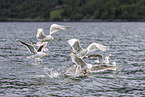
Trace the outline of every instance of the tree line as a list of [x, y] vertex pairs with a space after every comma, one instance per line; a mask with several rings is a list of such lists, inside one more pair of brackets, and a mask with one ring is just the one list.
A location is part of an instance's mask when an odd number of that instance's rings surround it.
[[0, 0], [1, 1], [0, 6], [0, 21], [9, 21], [22, 20], [26, 20], [31, 21], [29, 20], [36, 21], [76, 21], [97, 20], [107, 20], [111, 19], [113, 20], [117, 19], [124, 20], [144, 20], [145, 18], [145, 0]]

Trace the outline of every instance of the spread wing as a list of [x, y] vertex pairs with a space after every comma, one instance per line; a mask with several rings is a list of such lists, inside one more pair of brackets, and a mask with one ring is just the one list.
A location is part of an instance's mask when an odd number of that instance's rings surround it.
[[70, 28], [70, 27], [65, 26], [56, 24], [52, 24], [50, 28], [50, 35], [58, 31], [58, 30], [62, 30]]
[[104, 55], [89, 55], [88, 58], [93, 58], [100, 57], [102, 60], [103, 56]]
[[77, 52], [83, 49], [80, 45], [80, 43], [78, 39], [71, 39], [69, 40], [68, 41], [68, 42], [72, 48], [74, 52], [76, 51]]
[[105, 51], [110, 49], [106, 46], [104, 46], [100, 44], [96, 43], [94, 43], [90, 44], [87, 48], [88, 52], [94, 51], [98, 49], [102, 51]]
[[[102, 62], [103, 61], [103, 55], [90, 55], [87, 57], [91, 59], [95, 59], [96, 62], [98, 60], [99, 62]], [[98, 59], [96, 60], [96, 59]]]
[[47, 38], [45, 37], [47, 36], [43, 33], [43, 29], [41, 28], [40, 27], [37, 31], [37, 32], [36, 36], [38, 40], [41, 39]]
[[86, 64], [81, 58], [77, 57], [77, 55], [73, 52], [71, 52], [71, 56], [70, 54], [72, 61], [73, 62], [77, 65], [80, 65], [81, 67], [82, 68], [86, 66]]
[[26, 46], [29, 51], [34, 54], [37, 52], [34, 46], [32, 45], [19, 40], [20, 39], [15, 39], [23, 45]]

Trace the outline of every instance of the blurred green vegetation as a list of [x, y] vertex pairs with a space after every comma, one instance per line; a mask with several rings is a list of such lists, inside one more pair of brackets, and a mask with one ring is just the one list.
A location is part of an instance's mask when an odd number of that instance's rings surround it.
[[117, 20], [115, 19], [124, 20], [145, 20], [145, 0], [0, 0], [0, 21], [15, 21], [19, 20], [30, 21], [68, 21], [93, 20], [112, 20], [110, 19]]

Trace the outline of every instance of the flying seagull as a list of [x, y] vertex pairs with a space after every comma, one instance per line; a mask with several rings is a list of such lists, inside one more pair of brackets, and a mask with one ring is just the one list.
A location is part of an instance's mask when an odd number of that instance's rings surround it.
[[104, 51], [108, 50], [110, 49], [106, 46], [100, 45], [102, 44], [95, 43], [91, 43], [86, 49], [82, 48], [78, 39], [72, 39], [68, 40], [68, 42], [72, 48], [74, 53], [75, 52], [76, 52], [78, 57], [82, 58], [89, 52], [95, 51], [99, 49], [99, 50]]
[[99, 66], [100, 65], [93, 65], [89, 63], [86, 63], [83, 59], [78, 57], [74, 52], [71, 52], [70, 57], [71, 55], [72, 62], [76, 64], [74, 65], [73, 65], [64, 73], [67, 75], [75, 75], [73, 74], [78, 75], [84, 73], [82, 74], [87, 75], [88, 71], [93, 72], [98, 71], [96, 72], [100, 71], [111, 70], [116, 70], [116, 68], [117, 68], [121, 65], [116, 65], [116, 62], [114, 62], [111, 64], [103, 64]]
[[39, 50], [36, 50], [34, 46], [32, 44], [26, 43], [18, 39], [15, 39], [23, 45], [26, 46], [30, 53], [34, 54], [30, 56], [27, 58], [31, 58], [35, 59], [35, 63], [37, 63], [37, 60], [38, 62], [40, 58], [44, 56], [48, 56], [49, 55], [43, 52], [43, 47], [44, 49], [45, 44], [44, 44], [37, 49]]
[[52, 40], [55, 41], [55, 40], [51, 35], [59, 30], [62, 30], [70, 28], [70, 27], [65, 26], [56, 24], [52, 24], [50, 28], [49, 35], [45, 35], [42, 28], [39, 28], [37, 31], [37, 32], [36, 36], [39, 41], [39, 42], [36, 43], [37, 46], [41, 46], [46, 43], [47, 43]]
[[[76, 72], [81, 72], [79, 73], [83, 72], [85, 76], [87, 74], [88, 70], [90, 70], [92, 68], [92, 64], [87, 64], [89, 63], [84, 62], [84, 60], [80, 58], [73, 52], [71, 52], [70, 57], [71, 55], [72, 63], [73, 61], [76, 65], [76, 67], [79, 67], [80, 65], [80, 69], [76, 68], [77, 70], [73, 70]], [[78, 69], [80, 71], [77, 71]]]

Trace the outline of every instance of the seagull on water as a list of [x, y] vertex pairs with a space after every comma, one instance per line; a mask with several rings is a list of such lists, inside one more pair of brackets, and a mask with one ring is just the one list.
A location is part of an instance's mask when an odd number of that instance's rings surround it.
[[110, 49], [106, 46], [104, 46], [100, 44], [96, 43], [92, 43], [85, 49], [81, 47], [80, 42], [78, 39], [71, 39], [69, 40], [68, 41], [68, 42], [72, 48], [74, 53], [75, 52], [76, 52], [78, 57], [82, 58], [89, 52], [95, 51], [99, 49], [99, 50], [104, 51], [108, 50]]
[[39, 59], [44, 56], [48, 56], [49, 55], [43, 52], [43, 47], [44, 49], [45, 44], [44, 44], [37, 49], [39, 50], [36, 50], [34, 46], [32, 44], [26, 43], [18, 39], [15, 39], [23, 45], [26, 46], [30, 53], [34, 54], [26, 58], [31, 58], [35, 59], [35, 63], [37, 63], [37, 60], [39, 63]]

